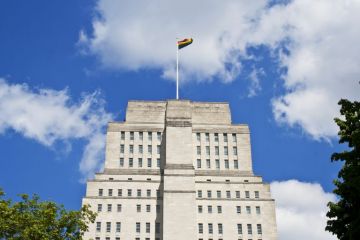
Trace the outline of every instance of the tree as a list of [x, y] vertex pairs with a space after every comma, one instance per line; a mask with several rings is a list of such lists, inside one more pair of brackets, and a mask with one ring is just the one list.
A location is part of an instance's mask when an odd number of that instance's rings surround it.
[[348, 149], [338, 153], [334, 153], [331, 157], [331, 161], [343, 161], [343, 165], [338, 174], [338, 178], [334, 180], [335, 188], [333, 192], [339, 196], [339, 199], [337, 203], [329, 202], [328, 204], [329, 210], [326, 216], [330, 219], [327, 223], [326, 230], [333, 233], [341, 240], [356, 240], [360, 239], [360, 102], [353, 102], [343, 99], [338, 102], [341, 107], [340, 113], [343, 115], [343, 119], [335, 118], [335, 121], [340, 129], [338, 134], [340, 138], [338, 143], [347, 143]]
[[39, 195], [34, 195], [31, 197], [25, 194], [20, 195], [22, 201], [16, 202], [12, 202], [12, 200], [4, 200], [4, 193], [0, 188], [0, 239], [15, 240], [25, 239], [34, 240], [80, 240], [85, 232], [88, 228], [88, 224], [95, 222], [96, 214], [91, 211], [89, 205], [85, 205], [78, 211], [68, 211], [62, 206], [50, 201], [40, 201]]

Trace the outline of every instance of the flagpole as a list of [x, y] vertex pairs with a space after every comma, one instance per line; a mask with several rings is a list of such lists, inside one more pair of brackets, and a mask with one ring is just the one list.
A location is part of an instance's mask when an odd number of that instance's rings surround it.
[[179, 68], [178, 64], [179, 66], [179, 49], [177, 41], [176, 42], [176, 49], [177, 47], [176, 57], [177, 61], [176, 59], [176, 98], [178, 101], [179, 97], [179, 74], [178, 72]]

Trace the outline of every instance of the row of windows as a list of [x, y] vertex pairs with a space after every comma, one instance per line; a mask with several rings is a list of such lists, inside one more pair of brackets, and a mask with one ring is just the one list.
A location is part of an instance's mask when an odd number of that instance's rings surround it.
[[[208, 198], [212, 198], [213, 194], [213, 191], [209, 190], [207, 190], [206, 193], [207, 194], [206, 197]], [[222, 198], [222, 192], [221, 190], [217, 190], [216, 193], [216, 198]], [[203, 198], [203, 192], [202, 190], [198, 190], [197, 193], [197, 197], [199, 198]], [[225, 197], [227, 198], [231, 198], [231, 191], [225, 191]], [[235, 191], [235, 198], [241, 198], [241, 196], [240, 191]], [[254, 198], [260, 198], [260, 196], [259, 191], [254, 191]], [[250, 198], [250, 191], [245, 191], [245, 198]]]
[[[115, 223], [109, 222], [105, 222], [105, 231], [108, 233], [112, 232], [112, 227], [116, 227], [115, 228], [115, 232], [120, 233], [121, 231], [121, 222], [117, 222], [116, 221], [115, 226], [112, 225]], [[146, 222], [145, 225], [145, 233], [151, 233], [151, 224], [150, 222]], [[136, 221], [135, 228], [136, 233], [141, 233], [141, 223]], [[96, 232], [101, 232], [102, 230], [102, 222], [96, 222]], [[155, 223], [155, 233], [158, 234], [160, 233], [160, 223]], [[143, 224], [144, 226], [144, 223]]]
[[[143, 192], [142, 189], [137, 189], [136, 191], [136, 195], [133, 196], [140, 197], [145, 196], [148, 197], [152, 197], [151, 190], [152, 189], [146, 189], [145, 193], [143, 196]], [[127, 189], [127, 195], [128, 197], [132, 197], [133, 195], [133, 189]], [[117, 189], [117, 196], [122, 197], [123, 195], [123, 189]], [[114, 192], [113, 189], [108, 189], [107, 196], [114, 196]], [[98, 189], [98, 196], [104, 196], [104, 189]], [[161, 196], [161, 194], [159, 190], [156, 190], [156, 196], [159, 197]]]
[[[138, 169], [139, 168], [143, 168], [144, 166], [143, 158], [139, 158], [138, 157], [137, 162], [133, 161], [135, 160], [133, 158], [129, 158], [128, 161], [128, 166], [131, 168], [135, 166], [135, 163], [137, 164]], [[153, 166], [153, 159], [151, 158], [147, 158], [146, 165], [149, 169], [150, 168]], [[120, 167], [124, 167], [124, 158], [120, 158], [119, 163], [119, 165]], [[161, 161], [160, 158], [157, 158], [156, 161], [156, 167], [160, 168]]]
[[[101, 240], [101, 238], [100, 237], [96, 237], [95, 240]], [[110, 237], [106, 237], [105, 240], [111, 240], [111, 238]], [[115, 237], [115, 240], [120, 240], [120, 237]], [[140, 240], [140, 238], [138, 237], [136, 237], [135, 240]], [[150, 240], [150, 238], [146, 237], [145, 240]], [[155, 240], [160, 240], [160, 238], [155, 238]]]
[[[207, 226], [208, 230], [208, 234], [214, 234], [214, 224], [212, 223], [208, 223]], [[252, 224], [246, 224], [247, 229], [247, 233], [248, 235], [252, 235], [253, 233], [253, 228]], [[204, 224], [202, 223], [198, 223], [198, 232], [199, 234], [203, 234], [204, 232]], [[224, 229], [222, 223], [218, 223], [217, 226], [218, 234], [223, 234]], [[243, 225], [241, 224], [237, 224], [237, 233], [240, 235], [244, 234], [243, 233]], [[262, 235], [262, 225], [260, 224], [256, 224], [256, 230], [258, 235]]]
[[[122, 212], [122, 204], [104, 204], [105, 207], [106, 205], [106, 211], [108, 212], [112, 212], [113, 208], [113, 205], [116, 206], [116, 211], [118, 212]], [[145, 204], [144, 207], [144, 211], [149, 212], [151, 212], [151, 205], [149, 204]], [[97, 204], [97, 212], [102, 212], [103, 210], [103, 204]], [[136, 206], [136, 210], [137, 212], [141, 212], [142, 210], [142, 206], [141, 204], [137, 204]], [[160, 205], [156, 205], [156, 212], [160, 212]]]
[[[132, 144], [128, 145], [128, 153], [132, 154], [136, 152], [135, 147], [137, 146], [135, 145]], [[142, 154], [144, 153], [144, 146], [142, 145], [138, 145], [137, 148], [137, 153]], [[153, 152], [153, 145], [147, 145], [147, 152], [148, 154], [152, 154]], [[125, 146], [124, 144], [120, 144], [120, 154], [124, 154], [125, 152]], [[156, 148], [156, 154], [160, 154], [161, 150], [161, 146], [159, 145], [157, 145]]]
[[[146, 132], [148, 141], [152, 141], [153, 139], [153, 134], [155, 134], [155, 132]], [[144, 138], [144, 132], [136, 132], [137, 138], [139, 140], [143, 140]], [[135, 132], [131, 131], [129, 133], [129, 139], [132, 140], [130, 141], [135, 140]], [[162, 137], [162, 136], [161, 132], [156, 132], [156, 136], [158, 141], [161, 141]], [[123, 130], [120, 134], [121, 136], [121, 140], [125, 140], [125, 133]]]
[[[222, 154], [226, 156], [230, 155], [229, 154], [229, 150], [228, 146], [224, 146], [223, 149]], [[214, 146], [214, 153], [217, 157], [218, 156], [220, 155], [220, 151], [219, 146]], [[237, 148], [235, 145], [233, 148], [232, 146], [232, 155], [236, 157], [238, 153]], [[210, 156], [210, 146], [205, 146], [205, 154], [208, 156]], [[201, 151], [201, 146], [196, 146], [196, 153], [197, 155], [201, 155], [202, 149]]]
[[[213, 207], [212, 205], [208, 205], [207, 208], [207, 213], [212, 214], [213, 212]], [[202, 206], [204, 205], [198, 205], [198, 213], [203, 213], [205, 207]], [[219, 214], [223, 213], [222, 208], [222, 206], [216, 206], [217, 213]], [[260, 206], [256, 206], [255, 209], [257, 215], [261, 214], [261, 211]], [[236, 213], [240, 214], [242, 213], [241, 206], [236, 206]], [[251, 206], [246, 206], [245, 209], [247, 214], [251, 214]]]
[[[201, 159], [197, 159], [196, 165], [197, 169], [199, 169], [203, 168], [203, 161]], [[238, 160], [234, 160], [232, 165], [233, 169], [239, 169], [239, 164]], [[211, 169], [211, 162], [213, 162], [209, 159], [206, 159], [205, 164], [206, 162], [206, 167], [207, 169]], [[224, 162], [224, 168], [226, 169], [230, 169], [229, 162], [229, 160], [225, 159]], [[216, 169], [220, 169], [220, 161], [221, 160], [217, 159], [215, 161], [215, 167]]]
[[[204, 137], [205, 135], [205, 140], [206, 142], [210, 142], [210, 134], [208, 133], [203, 134], [199, 133], [196, 133], [196, 138], [199, 143], [201, 141], [202, 136]], [[215, 142], [219, 142], [219, 133], [213, 133], [215, 134], [211, 134], [212, 138], [214, 141]], [[228, 135], [230, 134], [224, 133], [221, 135], [223, 136], [223, 140], [224, 142], [228, 142]], [[235, 133], [232, 133], [231, 136], [232, 136], [232, 140], [233, 142], [237, 142], [237, 138]]]

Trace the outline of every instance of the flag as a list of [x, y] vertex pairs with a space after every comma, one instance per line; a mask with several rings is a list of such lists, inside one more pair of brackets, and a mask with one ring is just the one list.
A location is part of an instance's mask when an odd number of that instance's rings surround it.
[[193, 42], [193, 39], [191, 38], [187, 39], [184, 39], [180, 41], [177, 42], [178, 48], [179, 49], [183, 48], [189, 45]]

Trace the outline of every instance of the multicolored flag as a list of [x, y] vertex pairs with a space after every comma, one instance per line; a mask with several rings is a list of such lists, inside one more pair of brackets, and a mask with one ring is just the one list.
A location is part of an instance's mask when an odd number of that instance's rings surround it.
[[187, 38], [189, 39], [184, 39], [180, 41], [177, 42], [178, 48], [179, 49], [183, 48], [189, 45], [193, 42], [193, 39], [191, 38]]

